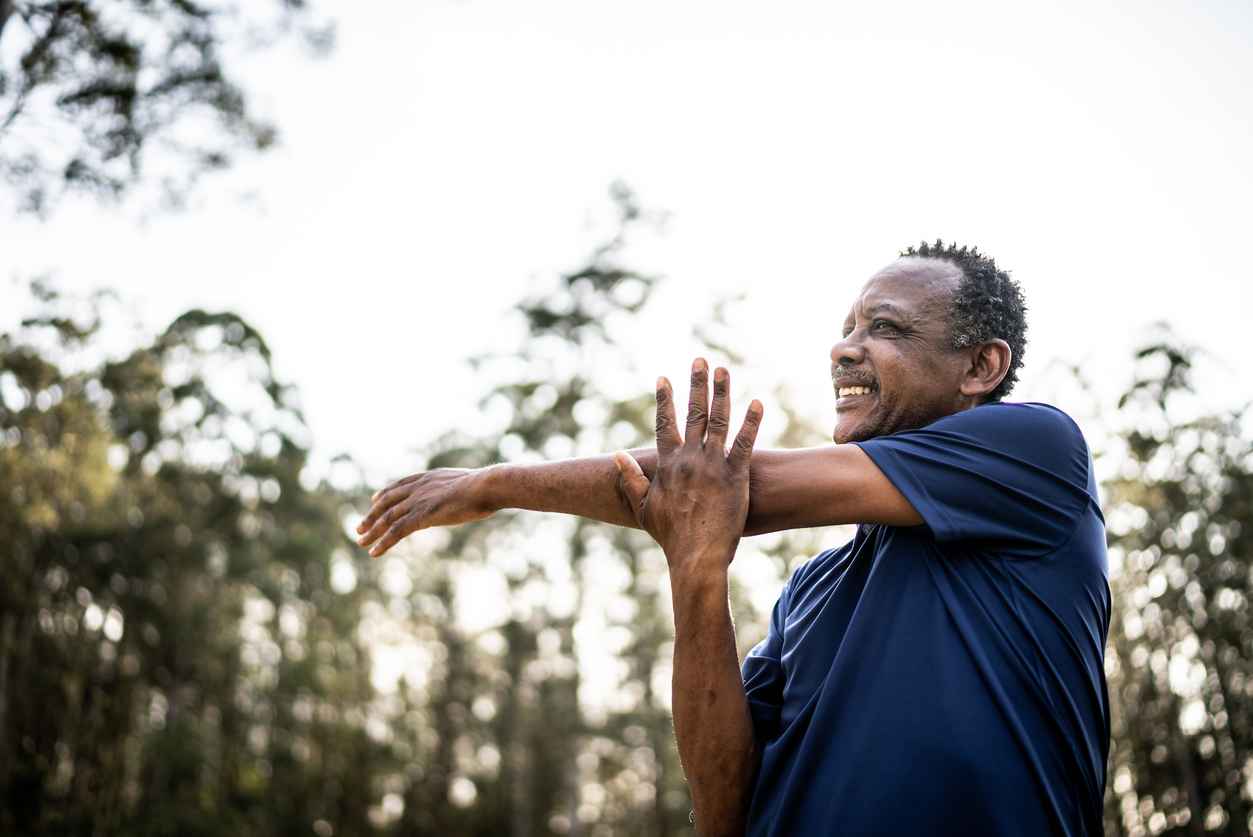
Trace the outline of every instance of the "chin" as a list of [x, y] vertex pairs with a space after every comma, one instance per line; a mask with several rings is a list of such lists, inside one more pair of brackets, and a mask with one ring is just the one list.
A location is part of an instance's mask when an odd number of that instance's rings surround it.
[[832, 439], [837, 444], [844, 444], [852, 442], [863, 441], [874, 437], [876, 434], [860, 424], [855, 424], [846, 428], [842, 428], [838, 422], [834, 429]]

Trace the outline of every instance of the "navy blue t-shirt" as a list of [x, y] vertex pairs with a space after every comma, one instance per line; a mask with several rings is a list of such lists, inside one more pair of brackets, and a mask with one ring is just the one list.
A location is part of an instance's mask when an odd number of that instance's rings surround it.
[[749, 835], [1016, 835], [1100, 835], [1110, 721], [1102, 655], [1111, 614], [1105, 536], [1087, 445], [1071, 418], [1049, 405], [998, 403], [976, 407], [917, 429], [857, 443], [925, 520], [922, 526], [860, 525], [852, 542], [816, 556], [793, 573], [774, 607], [767, 637], [745, 657], [742, 674], [762, 758], [750, 808]]

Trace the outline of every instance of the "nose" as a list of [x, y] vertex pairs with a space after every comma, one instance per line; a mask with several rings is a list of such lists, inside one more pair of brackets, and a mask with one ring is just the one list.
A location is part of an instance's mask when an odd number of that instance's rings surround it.
[[832, 364], [842, 366], [853, 366], [862, 362], [866, 352], [856, 337], [858, 331], [854, 331], [833, 346], [830, 355]]

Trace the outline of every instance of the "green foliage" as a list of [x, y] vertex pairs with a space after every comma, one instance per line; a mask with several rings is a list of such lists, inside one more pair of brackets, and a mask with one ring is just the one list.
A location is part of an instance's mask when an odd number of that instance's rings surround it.
[[[667, 673], [671, 621], [664, 589], [665, 561], [645, 534], [571, 519], [538, 522], [527, 515], [504, 514], [446, 533], [444, 541], [403, 560], [406, 568], [419, 567], [408, 603], [419, 633], [443, 665], [432, 667], [421, 689], [403, 683], [406, 704], [425, 707], [426, 729], [407, 733], [432, 744], [419, 761], [433, 768], [408, 788], [401, 826], [432, 834], [561, 834], [592, 826], [595, 834], [672, 834], [686, 826], [689, 807], [671, 731], [667, 698], [654, 687]], [[558, 278], [548, 291], [517, 305], [529, 336], [515, 354], [475, 358], [474, 365], [484, 379], [497, 381], [482, 398], [483, 411], [499, 417], [499, 430], [474, 439], [454, 432], [436, 441], [427, 452], [429, 466], [474, 466], [504, 460], [586, 454], [650, 441], [652, 398], [613, 399], [595, 383], [616, 374], [633, 374], [613, 338], [614, 328], [645, 308], [656, 280], [624, 267], [619, 259], [630, 235], [646, 220], [629, 191], [619, 185], [611, 193], [618, 211], [618, 229], [578, 268]], [[480, 595], [475, 585], [455, 581], [472, 565], [475, 579], [493, 578], [507, 594], [492, 605], [503, 610], [472, 634], [429, 604], [433, 598], [455, 609]], [[476, 788], [472, 799], [449, 789], [470, 787]], [[589, 669], [589, 659], [614, 663]]]
[[[61, 195], [75, 191], [116, 198], [143, 179], [161, 186], [168, 201], [179, 202], [201, 175], [230, 166], [234, 154], [243, 149], [263, 150], [275, 144], [276, 129], [256, 116], [232, 69], [246, 43], [265, 46], [294, 29], [315, 49], [329, 49], [331, 29], [313, 25], [304, 0], [242, 4], [180, 0], [129, 0], [125, 2], [6, 0], [0, 3], [0, 34], [6, 46], [17, 43], [16, 61], [0, 65], [0, 174], [17, 193], [19, 209], [42, 214]], [[158, 147], [174, 164], [154, 173]]]
[[[674, 745], [669, 699], [673, 626], [665, 558], [645, 533], [572, 519], [544, 519], [523, 513], [501, 514], [471, 526], [412, 539], [390, 560], [413, 580], [398, 610], [433, 664], [417, 682], [402, 682], [403, 706], [420, 708], [418, 726], [397, 717], [398, 736], [427, 743], [416, 755], [424, 772], [405, 776], [401, 830], [424, 834], [553, 835], [568, 833], [647, 836], [690, 833], [690, 801]], [[638, 332], [638, 318], [646, 320], [656, 279], [625, 267], [622, 253], [650, 217], [620, 185], [610, 193], [618, 210], [618, 228], [587, 260], [517, 307], [528, 336], [514, 353], [474, 359], [475, 370], [490, 384], [479, 406], [497, 418], [498, 430], [475, 437], [453, 431], [426, 450], [428, 466], [462, 466], [590, 454], [653, 443], [653, 371], [634, 369], [616, 334]], [[736, 565], [748, 565], [767, 591], [778, 591], [785, 572], [813, 553], [825, 532], [817, 530], [746, 541]], [[761, 638], [766, 616], [746, 582], [733, 578], [732, 597], [742, 651]], [[824, 436], [790, 413], [786, 435], [800, 443], [815, 444]], [[598, 381], [639, 379], [641, 395], [624, 399], [606, 393]], [[476, 606], [499, 609], [468, 627], [449, 617]]]
[[43, 312], [0, 340], [0, 573], [9, 581], [0, 588], [0, 833], [80, 833], [178, 834], [307, 832], [318, 819], [335, 823], [338, 834], [369, 833], [373, 774], [386, 764], [386, 751], [365, 732], [372, 695], [368, 652], [355, 633], [369, 585], [341, 594], [330, 587], [332, 562], [351, 560], [342, 520], [348, 500], [323, 486], [308, 489], [300, 479], [306, 463], [303, 420], [270, 371], [267, 349], [253, 329], [234, 315], [191, 312], [123, 359], [101, 360], [93, 350], [103, 300], [97, 297], [86, 323], [59, 311], [56, 295], [41, 289]]
[[[467, 527], [418, 533], [376, 564], [346, 538], [346, 523], [364, 497], [308, 481], [308, 435], [291, 389], [275, 378], [264, 338], [234, 314], [190, 311], [122, 358], [100, 356], [110, 297], [102, 294], [75, 308], [46, 286], [35, 285], [32, 315], [0, 339], [0, 639], [0, 833], [204, 834], [669, 835], [688, 832], [689, 800], [672, 738], [669, 702], [671, 619], [665, 559], [645, 534], [574, 519], [503, 513]], [[1106, 826], [1108, 835], [1248, 833], [1253, 726], [1253, 652], [1248, 621], [1253, 569], [1253, 456], [1245, 413], [1213, 414], [1201, 409], [1189, 374], [1198, 353], [1167, 336], [1139, 352], [1140, 373], [1108, 421], [1121, 469], [1105, 486], [1115, 606], [1107, 656], [1113, 727]], [[516, 308], [527, 337], [514, 353], [476, 358], [488, 432], [450, 431], [423, 450], [428, 466], [466, 466], [595, 453], [651, 442], [652, 396], [611, 396], [599, 381], [653, 377], [634, 368], [616, 336], [646, 316], [656, 280], [625, 266], [626, 244], [648, 219], [625, 188], [617, 188], [618, 228], [586, 261]], [[732, 601], [741, 653], [761, 637], [772, 596], [795, 565], [846, 534], [817, 530], [747, 539], [732, 567]], [[778, 394], [787, 425], [776, 442], [793, 447], [824, 441]]]
[[1121, 474], [1105, 486], [1113, 573], [1114, 611], [1107, 657], [1113, 712], [1113, 736], [1107, 802], [1107, 834], [1211, 834], [1248, 835], [1250, 812], [1249, 770], [1253, 756], [1253, 645], [1248, 607], [1253, 590], [1253, 446], [1246, 429], [1245, 411], [1215, 415], [1199, 410], [1189, 371], [1198, 351], [1168, 336], [1139, 351], [1140, 373], [1120, 403]]

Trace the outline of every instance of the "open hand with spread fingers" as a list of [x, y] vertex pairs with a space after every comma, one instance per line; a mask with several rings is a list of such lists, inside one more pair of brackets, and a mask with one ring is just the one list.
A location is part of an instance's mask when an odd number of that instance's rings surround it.
[[650, 533], [666, 554], [672, 574], [727, 569], [742, 535], [749, 507], [749, 464], [763, 412], [761, 402], [753, 400], [733, 444], [727, 448], [730, 407], [728, 371], [720, 367], [714, 372], [712, 408], [709, 401], [707, 363], [699, 358], [693, 363], [687, 425], [682, 437], [677, 427], [671, 386], [664, 376], [657, 381], [656, 445], [658, 458], [655, 476], [650, 481], [634, 458], [624, 451], [613, 456], [621, 474], [621, 487], [628, 498], [641, 528]]

